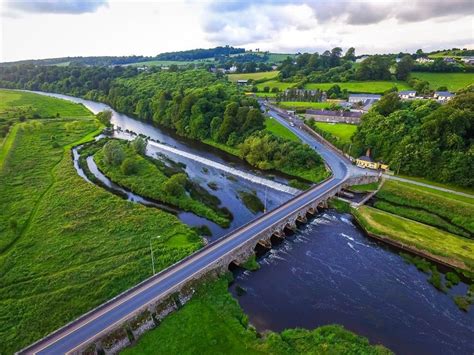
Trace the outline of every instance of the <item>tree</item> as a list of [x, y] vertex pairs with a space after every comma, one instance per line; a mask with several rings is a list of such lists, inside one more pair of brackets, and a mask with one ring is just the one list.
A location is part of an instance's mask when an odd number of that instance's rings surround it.
[[340, 58], [342, 54], [342, 48], [338, 47], [336, 47], [331, 50], [330, 59], [330, 67], [335, 67], [340, 65]]
[[414, 61], [410, 55], [405, 55], [405, 56], [401, 58], [401, 59], [397, 65], [397, 69], [396, 76], [398, 80], [403, 80], [403, 81], [407, 79], [414, 65]]
[[397, 92], [391, 92], [384, 95], [375, 106], [376, 111], [385, 116], [386, 116], [400, 108], [401, 104], [401, 101], [399, 97]]
[[96, 117], [101, 123], [107, 127], [110, 127], [111, 125], [112, 112], [109, 110], [104, 110], [106, 111], [102, 111], [97, 114]]
[[105, 144], [103, 148], [104, 158], [104, 162], [109, 165], [116, 166], [120, 165], [124, 159], [125, 157], [125, 153], [119, 141], [115, 140], [111, 140]]
[[353, 61], [357, 60], [356, 59], [355, 53], [355, 49], [354, 47], [350, 47], [346, 52], [343, 57], [344, 60]]
[[130, 143], [132, 148], [137, 154], [144, 155], [146, 151], [147, 144], [146, 140], [139, 136], [138, 136]]
[[364, 60], [356, 70], [356, 79], [361, 80], [389, 80], [391, 76], [389, 69], [390, 67], [390, 59], [384, 56], [374, 55]]
[[236, 102], [232, 102], [226, 106], [224, 114], [224, 118], [219, 130], [217, 137], [217, 140], [222, 143], [226, 142], [231, 132], [238, 128], [236, 124], [237, 120], [236, 121], [239, 106]]
[[178, 174], [173, 175], [163, 184], [163, 188], [165, 192], [174, 197], [179, 197], [185, 194], [185, 186], [187, 179], [186, 175], [184, 173], [180, 173]]
[[121, 168], [122, 173], [123, 173], [126, 175], [130, 175], [135, 174], [138, 170], [138, 165], [136, 161], [132, 158], [126, 158], [122, 163], [120, 168]]

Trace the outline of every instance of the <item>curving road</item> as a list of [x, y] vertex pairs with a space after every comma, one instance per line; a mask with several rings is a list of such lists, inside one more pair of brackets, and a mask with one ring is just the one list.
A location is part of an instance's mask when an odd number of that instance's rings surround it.
[[277, 223], [285, 219], [288, 215], [310, 203], [327, 192], [341, 184], [348, 178], [358, 173], [348, 161], [324, 145], [318, 142], [308, 134], [295, 127], [290, 126], [277, 112], [270, 110], [269, 114], [294, 132], [302, 140], [318, 151], [332, 171], [334, 175], [323, 183], [297, 196], [281, 206], [252, 221], [156, 275], [152, 277], [95, 309], [32, 345], [24, 349], [19, 353], [54, 354], [69, 353], [107, 332], [110, 328], [126, 319], [137, 310], [152, 302], [158, 297], [191, 278], [196, 274], [210, 267], [217, 261], [231, 253], [243, 243]]

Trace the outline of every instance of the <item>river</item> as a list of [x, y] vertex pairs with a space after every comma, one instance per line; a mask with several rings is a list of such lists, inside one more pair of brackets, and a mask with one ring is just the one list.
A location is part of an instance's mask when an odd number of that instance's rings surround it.
[[[465, 295], [468, 285], [460, 284], [449, 291], [449, 295], [443, 294], [428, 283], [426, 275], [404, 261], [395, 251], [368, 238], [353, 224], [351, 215], [327, 211], [300, 228], [297, 232], [259, 260], [260, 270], [253, 272], [239, 272], [231, 290], [254, 326], [260, 331], [280, 331], [287, 328], [301, 327], [310, 329], [323, 325], [337, 323], [361, 335], [368, 337], [371, 342], [383, 344], [398, 354], [474, 354], [474, 312], [466, 313], [458, 309], [450, 296], [458, 294]], [[243, 296], [237, 297], [236, 285], [248, 290]]]
[[[327, 211], [319, 215], [265, 255], [259, 259], [260, 270], [253, 272], [238, 272], [231, 290], [255, 327], [260, 331], [280, 331], [286, 328], [301, 327], [310, 329], [327, 324], [342, 324], [348, 329], [367, 337], [373, 343], [381, 343], [399, 354], [474, 354], [474, 312], [465, 313], [459, 310], [450, 297], [466, 293], [467, 285], [462, 283], [452, 288], [447, 295], [438, 291], [426, 281], [428, 276], [407, 263], [392, 249], [368, 238], [354, 224], [350, 215]], [[125, 130], [148, 136], [157, 141], [192, 155], [175, 154], [169, 149], [160, 149], [160, 144], [148, 147], [148, 154], [164, 153], [174, 160], [186, 164], [186, 171], [190, 177], [206, 188], [209, 182], [215, 182], [219, 187], [218, 191], [208, 190], [222, 201], [222, 205], [230, 209], [234, 216], [231, 228], [224, 229], [191, 213], [179, 212], [178, 217], [189, 225], [207, 224], [213, 232], [214, 239], [247, 222], [257, 216], [244, 207], [236, 193], [241, 190], [254, 190], [263, 201], [267, 195], [267, 209], [273, 209], [293, 196], [240, 175], [237, 179], [229, 179], [229, 173], [208, 162], [204, 163], [197, 156], [232, 168], [249, 175], [269, 180], [269, 176], [252, 168], [238, 159], [207, 146], [178, 137], [172, 133], [113, 111], [112, 123], [124, 131], [116, 133], [120, 138], [130, 139]], [[58, 94], [47, 94], [83, 104], [94, 113], [110, 108], [103, 104]], [[273, 178], [277, 183], [286, 184], [286, 176], [278, 175]], [[236, 290], [237, 284], [248, 291], [238, 298]], [[131, 194], [126, 198], [147, 204], [141, 197]], [[94, 170], [93, 160], [88, 159], [89, 169]]]

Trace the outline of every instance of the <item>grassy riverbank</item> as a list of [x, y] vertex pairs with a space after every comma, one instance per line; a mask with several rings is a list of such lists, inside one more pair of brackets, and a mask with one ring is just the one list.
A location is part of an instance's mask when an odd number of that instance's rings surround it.
[[352, 212], [359, 224], [363, 226], [366, 231], [389, 242], [391, 241], [404, 246], [416, 253], [422, 253], [432, 257], [452, 266], [467, 270], [474, 271], [474, 241], [466, 238], [460, 237], [427, 225], [374, 208], [366, 206], [363, 206], [358, 209], [353, 209]]
[[293, 141], [299, 142], [299, 138], [290, 130], [278, 122], [276, 119], [267, 117], [265, 120], [265, 129], [274, 134], [275, 136], [279, 137]]
[[102, 172], [114, 182], [141, 196], [173, 205], [183, 210], [192, 212], [208, 219], [224, 227], [228, 227], [230, 223], [229, 213], [218, 208], [220, 201], [216, 198], [208, 193], [189, 180], [183, 169], [177, 172], [170, 169], [162, 162], [152, 158], [143, 156], [137, 153], [131, 148], [127, 142], [122, 141], [120, 144], [124, 153], [124, 162], [129, 161], [133, 168], [131, 172], [124, 172], [123, 165], [114, 165], [106, 163], [104, 157], [104, 148], [99, 149], [94, 156], [94, 160]]
[[474, 199], [417, 185], [390, 180], [388, 180], [377, 194], [374, 206], [379, 209], [405, 217], [467, 238], [473, 238], [474, 234]]
[[173, 215], [126, 201], [100, 188], [86, 182], [78, 176], [72, 164], [70, 147], [98, 132], [98, 122], [90, 118], [70, 119], [34, 120], [20, 124], [0, 171], [0, 202], [2, 209], [0, 216], [0, 285], [0, 348], [2, 353], [12, 353], [40, 338], [151, 275], [149, 240], [158, 234], [162, 235], [155, 257], [158, 271], [201, 247], [202, 243], [196, 234]]
[[281, 333], [270, 333], [263, 338], [259, 338], [235, 299], [227, 292], [228, 282], [224, 277], [216, 281], [206, 283], [199, 288], [192, 300], [180, 310], [170, 315], [155, 329], [144, 335], [136, 345], [123, 351], [124, 355], [146, 354], [291, 354], [391, 354], [386, 348], [369, 344], [366, 338], [360, 337], [346, 330], [340, 326], [332, 325], [321, 327], [314, 330], [294, 329], [286, 330]]

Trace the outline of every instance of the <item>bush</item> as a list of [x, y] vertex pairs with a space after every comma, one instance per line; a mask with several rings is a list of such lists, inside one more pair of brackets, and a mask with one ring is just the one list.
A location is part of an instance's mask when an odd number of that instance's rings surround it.
[[126, 175], [131, 175], [137, 173], [138, 169], [138, 165], [136, 161], [132, 158], [127, 158], [122, 162], [121, 167], [121, 171]]
[[185, 192], [185, 188], [184, 188], [187, 179], [185, 174], [181, 173], [174, 175], [164, 183], [163, 188], [165, 192], [173, 196], [177, 197], [182, 196]]
[[141, 137], [136, 137], [130, 144], [133, 149], [137, 154], [144, 155], [146, 151], [147, 144], [146, 140]]
[[109, 165], [117, 166], [121, 164], [125, 158], [125, 153], [120, 143], [116, 140], [111, 140], [105, 144], [103, 148], [104, 158], [104, 162]]

